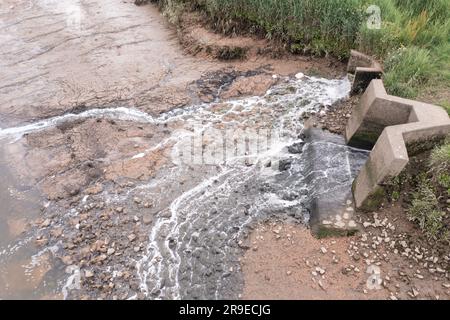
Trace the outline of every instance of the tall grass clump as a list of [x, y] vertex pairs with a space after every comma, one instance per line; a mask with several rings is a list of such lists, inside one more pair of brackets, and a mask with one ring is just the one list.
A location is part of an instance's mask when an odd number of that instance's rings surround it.
[[217, 24], [222, 26], [231, 25], [230, 20], [258, 26], [264, 30], [269, 37], [279, 37], [294, 45], [294, 47], [308, 52], [320, 54], [331, 54], [342, 58], [348, 56], [349, 51], [356, 43], [361, 24], [365, 17], [363, 2], [359, 0], [342, 0], [338, 1], [332, 0], [248, 0], [244, 1], [234, 0], [194, 0], [198, 5], [203, 7], [214, 20], [215, 18]]
[[434, 71], [433, 68], [433, 62], [431, 58], [429, 50], [416, 47], [400, 48], [388, 56], [385, 62], [385, 73], [384, 82], [390, 94], [411, 98], [415, 98], [418, 94], [420, 87], [426, 85]]
[[395, 0], [396, 5], [404, 11], [410, 17], [414, 17], [419, 15], [423, 13], [423, 12], [427, 12], [429, 16], [432, 21], [443, 21], [447, 20], [450, 16], [450, 1], [446, 0]]
[[429, 165], [432, 176], [432, 180], [435, 184], [441, 191], [443, 197], [450, 196], [450, 136], [445, 142], [445, 143], [440, 146], [435, 147], [432, 152], [430, 156], [430, 161]]
[[437, 199], [433, 189], [424, 181], [421, 181], [417, 190], [413, 194], [413, 198], [412, 203], [408, 211], [408, 216], [409, 220], [416, 222], [424, 234], [430, 239], [435, 240], [447, 238], [447, 234], [443, 220], [446, 214], [439, 209]]
[[[166, 13], [172, 20], [176, 20], [179, 13], [187, 7], [203, 10], [217, 29], [226, 33], [237, 33], [241, 30], [257, 30], [268, 38], [277, 38], [288, 44], [288, 48], [293, 52], [313, 54], [329, 54], [339, 58], [347, 57], [351, 48], [355, 48], [372, 55], [385, 62], [386, 75], [385, 80], [386, 87], [389, 93], [409, 98], [416, 98], [424, 87], [442, 87], [446, 88], [450, 86], [450, 0], [275, 0], [155, 0], [167, 8]], [[380, 7], [381, 21], [381, 29], [374, 29], [367, 26], [369, 15], [366, 11], [371, 4]]]

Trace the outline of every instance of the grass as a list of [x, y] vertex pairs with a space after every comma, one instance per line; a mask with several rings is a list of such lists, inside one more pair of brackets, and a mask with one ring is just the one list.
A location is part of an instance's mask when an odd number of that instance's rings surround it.
[[[171, 21], [176, 22], [183, 11], [190, 8], [205, 12], [212, 25], [218, 30], [225, 33], [238, 33], [242, 30], [261, 33], [270, 39], [276, 38], [285, 42], [292, 52], [316, 55], [332, 55], [341, 59], [347, 58], [351, 49], [357, 49], [378, 58], [384, 65], [384, 82], [387, 90], [390, 94], [414, 99], [426, 93], [431, 93], [430, 102], [441, 105], [450, 113], [450, 102], [447, 95], [439, 93], [450, 91], [450, 0], [261, 0], [153, 0], [160, 4]], [[450, 141], [435, 149], [431, 154], [426, 174], [429, 179], [419, 179], [417, 190], [411, 195], [412, 200], [408, 213], [409, 218], [417, 223], [429, 239], [444, 239], [448, 233], [443, 220], [447, 214], [440, 207], [440, 203], [450, 196]], [[373, 5], [380, 7], [381, 27], [374, 29], [368, 23], [375, 12], [366, 10]], [[392, 197], [394, 201], [399, 198], [402, 190], [393, 190]]]
[[427, 85], [431, 80], [435, 71], [429, 50], [412, 46], [414, 47], [401, 48], [389, 55], [385, 62], [385, 67], [387, 71], [384, 78], [384, 83], [391, 94], [408, 98], [414, 98], [418, 95], [420, 88]]
[[435, 174], [438, 175], [444, 173], [449, 173], [450, 175], [450, 137], [443, 145], [439, 146], [434, 149], [433, 150], [430, 157], [430, 166]]
[[[267, 38], [278, 38], [286, 42], [293, 52], [320, 55], [330, 54], [343, 59], [347, 57], [350, 49], [355, 48], [375, 56], [385, 63], [385, 73], [386, 87], [389, 93], [409, 98], [416, 98], [424, 89], [438, 87], [446, 91], [450, 86], [450, 0], [332, 0], [158, 0], [154, 0], [163, 5], [170, 19], [175, 20], [178, 13], [188, 6], [205, 11], [214, 26], [221, 31], [227, 33], [238, 33], [240, 29], [263, 31]], [[372, 5], [380, 7], [381, 29], [368, 29], [367, 22], [371, 15], [365, 11]], [[444, 100], [443, 104], [450, 103]]]
[[432, 174], [434, 183], [442, 190], [447, 194], [438, 196], [450, 196], [450, 137], [444, 144], [435, 148], [432, 152], [430, 156], [430, 161], [429, 165], [430, 169], [430, 173]]
[[412, 200], [408, 210], [408, 218], [418, 224], [424, 234], [431, 240], [441, 240], [448, 241], [450, 232], [446, 210], [447, 204], [450, 194], [450, 136], [446, 141], [432, 149], [429, 156], [429, 160], [425, 165], [420, 174], [416, 174], [410, 178], [418, 184], [411, 196]]
[[417, 222], [423, 232], [429, 239], [438, 240], [446, 237], [445, 226], [442, 219], [445, 217], [445, 212], [441, 211], [438, 206], [438, 202], [434, 190], [425, 180], [421, 181], [417, 190], [413, 195], [413, 200], [408, 212], [408, 218], [412, 221]]

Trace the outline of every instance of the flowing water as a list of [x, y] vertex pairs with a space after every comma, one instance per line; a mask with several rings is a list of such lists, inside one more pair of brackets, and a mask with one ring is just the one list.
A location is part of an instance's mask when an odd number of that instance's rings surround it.
[[[138, 159], [161, 148], [169, 147], [172, 164], [164, 167], [147, 183], [136, 186], [123, 197], [113, 197], [107, 192], [101, 195], [105, 202], [119, 205], [137, 196], [151, 196], [160, 209], [149, 232], [147, 245], [142, 256], [134, 258], [141, 291], [149, 298], [236, 298], [241, 289], [239, 258], [242, 251], [242, 242], [253, 223], [269, 218], [290, 219], [299, 223], [307, 223], [309, 218], [308, 206], [313, 197], [350, 188], [355, 169], [365, 160], [365, 154], [351, 149], [335, 140], [305, 142], [301, 117], [306, 112], [317, 112], [324, 106], [331, 105], [348, 94], [349, 84], [347, 79], [333, 80], [305, 77], [301, 79], [285, 79], [263, 96], [225, 102], [215, 102], [172, 111], [156, 118], [139, 111], [120, 107], [113, 109], [93, 109], [77, 114], [69, 114], [18, 127], [1, 129], [0, 138], [11, 143], [21, 139], [23, 135], [47, 129], [52, 126], [82, 118], [106, 118], [142, 124], [170, 124], [174, 129], [168, 137], [132, 158]], [[186, 181], [181, 189], [175, 182]], [[189, 150], [184, 154], [179, 150]]]
[[[150, 112], [152, 98], [130, 106], [128, 97], [111, 103], [101, 98], [75, 112], [70, 104], [61, 108], [31, 108], [24, 110], [22, 98], [17, 98], [14, 106], [1, 105], [0, 134], [2, 187], [0, 194], [2, 207], [0, 217], [0, 298], [43, 298], [55, 295], [64, 298], [77, 298], [81, 290], [95, 298], [98, 290], [79, 282], [85, 266], [75, 259], [65, 267], [54, 259], [67, 254], [67, 238], [84, 234], [82, 221], [73, 226], [71, 222], [87, 211], [96, 218], [93, 228], [103, 233], [100, 218], [106, 208], [125, 207], [128, 215], [137, 222], [143, 237], [140, 246], [127, 244], [120, 256], [114, 255], [104, 264], [91, 264], [102, 275], [109, 274], [109, 284], [118, 281], [108, 298], [120, 293], [122, 298], [173, 299], [212, 299], [237, 298], [242, 291], [242, 278], [239, 260], [247, 246], [246, 237], [256, 223], [270, 219], [279, 219], [307, 225], [311, 201], [316, 197], [348, 192], [356, 171], [366, 159], [367, 153], [346, 147], [341, 137], [331, 136], [313, 140], [304, 134], [303, 114], [320, 112], [347, 96], [350, 88], [348, 78], [330, 80], [302, 75], [286, 77], [273, 74], [278, 81], [265, 95], [204, 103], [196, 103], [169, 111]], [[65, 167], [66, 155], [74, 149], [98, 149], [99, 141], [110, 133], [109, 128], [118, 125], [125, 134], [123, 138], [110, 137], [113, 142], [87, 160], [102, 163], [103, 173], [116, 163], [123, 171], [130, 166], [129, 171], [151, 171], [148, 177], [139, 175], [128, 185], [116, 187], [122, 175], [102, 176], [95, 181], [103, 188], [95, 196], [84, 192], [84, 187], [65, 198], [52, 198], [43, 186], [47, 180], [64, 181], [66, 172], [72, 170], [77, 174], [83, 170], [81, 164]], [[171, 83], [190, 83], [206, 66], [181, 56], [173, 47], [173, 39], [164, 47], [163, 42], [164, 32], [154, 30], [153, 39], [136, 44], [155, 53], [161, 44], [167, 52], [167, 60], [159, 61], [153, 72], [157, 81], [144, 84], [135, 78], [129, 79], [142, 95], [160, 89], [172, 93]], [[29, 220], [39, 219], [41, 209], [45, 217], [51, 217], [51, 227], [62, 228], [65, 237], [51, 239], [38, 249], [33, 244], [49, 226], [40, 220], [40, 227], [21, 227]], [[57, 153], [61, 141], [71, 142], [87, 122], [102, 128], [94, 143], [81, 139], [72, 147]], [[46, 10], [57, 16], [68, 7], [62, 2], [57, 6], [49, 6], [50, 2], [39, 1], [38, 10]], [[125, 227], [115, 223], [104, 232], [118, 243]], [[123, 284], [118, 275], [125, 271], [131, 272], [136, 285]], [[25, 90], [28, 102], [42, 82], [35, 82]], [[93, 11], [96, 5], [94, 1], [81, 1], [82, 12]], [[57, 91], [49, 88], [35, 98], [44, 102]], [[141, 213], [146, 210], [151, 216], [151, 222], [141, 224]], [[100, 55], [95, 55], [84, 67], [92, 67], [99, 63]], [[156, 18], [145, 30], [150, 31], [162, 27]], [[149, 130], [145, 138], [135, 138], [131, 132]], [[173, 74], [173, 66], [184, 59], [189, 62], [178, 66], [179, 77]], [[17, 89], [5, 91], [5, 98], [17, 97]], [[153, 201], [149, 209], [141, 205], [141, 198]], [[116, 67], [125, 74], [134, 74], [134, 65], [124, 71], [122, 67]], [[121, 58], [104, 54], [102, 62]], [[9, 78], [20, 62], [15, 61], [9, 71]], [[58, 71], [47, 82], [54, 86], [56, 82], [51, 80], [61, 75]], [[11, 40], [19, 48], [20, 36]], [[46, 57], [41, 51], [31, 59]], [[138, 63], [145, 62], [144, 55], [138, 55]], [[125, 142], [135, 143], [134, 147], [123, 147]], [[3, 54], [3, 60], [13, 59], [9, 54]], [[113, 21], [126, 20], [122, 14]], [[51, 49], [56, 59], [61, 53]], [[41, 66], [52, 65], [51, 58]], [[102, 31], [112, 37], [116, 32]], [[132, 29], [125, 27], [119, 32], [127, 32]], [[40, 174], [40, 166], [48, 170]], [[35, 5], [25, 10], [37, 10]], [[149, 17], [139, 16], [142, 21]], [[107, 16], [104, 21], [115, 18]]]

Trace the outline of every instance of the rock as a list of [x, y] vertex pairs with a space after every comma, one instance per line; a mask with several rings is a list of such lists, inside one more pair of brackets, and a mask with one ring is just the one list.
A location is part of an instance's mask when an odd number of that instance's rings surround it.
[[84, 274], [86, 278], [91, 278], [95, 275], [94, 274], [93, 272], [89, 270], [85, 270]]
[[133, 200], [136, 204], [140, 204], [142, 202], [140, 198], [136, 197], [134, 197]]
[[372, 223], [368, 222], [364, 222], [363, 225], [364, 228], [369, 228], [367, 227], [372, 226]]
[[241, 240], [239, 240], [238, 245], [241, 249], [246, 250], [250, 249], [250, 246], [246, 244]]
[[353, 228], [355, 228], [357, 226], [355, 221], [354, 220], [350, 220], [348, 224], [348, 227]]
[[129, 236], [127, 237], [130, 242], [132, 242], [136, 239], [136, 235], [134, 234], [129, 234], [131, 235], [127, 235]]
[[153, 220], [152, 216], [149, 214], [144, 214], [143, 217], [143, 223], [147, 225], [151, 224]]
[[39, 238], [35, 240], [35, 244], [39, 247], [44, 246], [48, 244], [48, 239], [44, 238]]
[[99, 183], [98, 183], [93, 186], [86, 189], [85, 192], [87, 194], [91, 195], [95, 195], [101, 193], [103, 190], [103, 186]]
[[285, 273], [289, 276], [292, 274], [292, 270], [291, 272], [290, 270]]
[[59, 238], [63, 233], [63, 229], [62, 227], [58, 227], [53, 229], [52, 229], [50, 233], [52, 237], [57, 238]]
[[444, 274], [445, 273], [447, 272], [445, 270], [438, 267], [434, 270], [436, 270], [436, 272]]
[[345, 223], [341, 221], [339, 221], [335, 223], [335, 226], [339, 228], [344, 228], [345, 227]]
[[319, 287], [324, 290], [326, 290], [321, 280], [319, 280], [318, 283]]
[[144, 208], [151, 208], [153, 205], [154, 204], [150, 202], [146, 202], [143, 204]]
[[410, 296], [414, 298], [418, 296], [419, 294], [419, 292], [416, 288], [412, 287], [411, 291], [407, 293], [410, 295]]
[[116, 210], [116, 212], [121, 213], [125, 210], [124, 209], [123, 207], [118, 207], [114, 210]]
[[315, 270], [321, 275], [325, 274], [326, 271], [323, 269], [319, 267], [316, 267]]
[[61, 258], [61, 261], [66, 265], [72, 265], [73, 263], [72, 257], [70, 256], [65, 256]]
[[326, 254], [327, 253], [327, 249], [326, 248], [322, 246], [320, 249], [323, 254]]
[[304, 142], [297, 142], [299, 143], [295, 143], [290, 146], [288, 146], [288, 152], [294, 154], [298, 154], [302, 153], [303, 148], [304, 144]]
[[279, 169], [280, 171], [284, 171], [288, 170], [291, 166], [293, 161], [293, 159], [283, 159], [279, 161]]
[[49, 219], [45, 219], [40, 226], [43, 228], [44, 228], [48, 227], [51, 223], [51, 220]]

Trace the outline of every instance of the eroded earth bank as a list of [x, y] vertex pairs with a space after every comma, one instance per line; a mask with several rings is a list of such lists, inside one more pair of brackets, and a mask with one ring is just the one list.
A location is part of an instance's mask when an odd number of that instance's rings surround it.
[[[383, 241], [372, 234], [361, 242], [355, 238], [314, 240], [307, 229], [310, 199], [318, 194], [331, 194], [349, 186], [368, 153], [346, 147], [338, 136], [322, 141], [308, 141], [305, 136], [305, 118], [312, 114], [322, 117], [348, 95], [349, 87], [343, 65], [329, 59], [285, 56], [276, 60], [262, 50], [251, 52], [243, 59], [226, 61], [202, 54], [194, 55], [186, 42], [180, 45], [180, 36], [153, 5], [137, 7], [130, 1], [54, 1], [50, 0], [20, 1], [5, 0], [0, 7], [0, 175], [0, 298], [79, 299], [134, 299], [311, 298], [362, 298], [417, 297], [423, 286], [430, 289], [427, 297], [446, 296], [446, 272], [424, 277], [406, 257], [399, 255], [400, 262], [386, 259], [370, 241], [390, 244], [387, 233], [394, 230], [387, 221], [377, 222], [381, 226]], [[365, 266], [373, 264], [383, 268], [383, 286], [369, 286]], [[419, 277], [405, 281], [406, 273], [398, 274], [399, 269], [407, 268]], [[265, 41], [239, 38], [232, 42], [244, 41], [265, 48]], [[220, 39], [204, 30], [204, 40], [221, 44]], [[368, 241], [367, 252], [352, 248]], [[311, 162], [320, 163], [320, 170], [311, 170]], [[339, 116], [346, 118], [348, 110]]]

